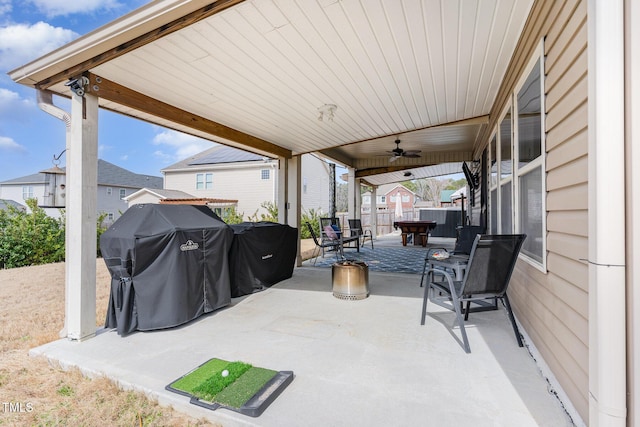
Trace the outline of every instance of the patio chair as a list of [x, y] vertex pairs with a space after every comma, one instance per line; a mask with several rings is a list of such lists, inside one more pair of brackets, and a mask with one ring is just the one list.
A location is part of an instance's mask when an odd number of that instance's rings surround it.
[[361, 219], [349, 219], [348, 222], [351, 236], [357, 236], [361, 239], [360, 246], [364, 247], [366, 240], [369, 239], [371, 243], [371, 248], [374, 249], [373, 242], [373, 238], [371, 230], [369, 229], [364, 230], [362, 224]]
[[[359, 236], [346, 236], [341, 227], [339, 218], [334, 217], [332, 218], [325, 217], [319, 219], [320, 225], [320, 240], [321, 244], [334, 240], [340, 240], [342, 251], [345, 248], [353, 248], [350, 243], [355, 243], [355, 249], [359, 252], [360, 245], [359, 244]], [[324, 255], [324, 247], [322, 250]], [[350, 246], [345, 246], [346, 244]]]
[[[468, 258], [474, 241], [476, 236], [485, 232], [485, 226], [474, 226], [468, 225], [464, 226], [458, 227], [455, 245], [453, 251], [446, 251], [451, 255], [455, 256], [456, 261], [462, 258]], [[447, 249], [441, 248], [429, 248], [425, 257], [420, 287], [422, 288], [427, 265], [432, 259], [432, 254], [437, 251]]]
[[[515, 235], [477, 235], [473, 243], [463, 281], [456, 281], [449, 272], [431, 267], [427, 272], [428, 284], [425, 288], [422, 310], [421, 325], [424, 325], [428, 299], [441, 306], [456, 311], [456, 320], [460, 328], [465, 351], [470, 354], [470, 348], [463, 322], [468, 319], [471, 302], [482, 301], [498, 298], [503, 301], [512, 325], [519, 347], [523, 346], [519, 331], [516, 324], [506, 291], [523, 242], [526, 237], [525, 233]], [[464, 321], [462, 317], [462, 303], [466, 303]], [[446, 280], [438, 281], [434, 280], [436, 275], [443, 276]]]
[[313, 228], [309, 222], [305, 222], [315, 244], [314, 252], [312, 254], [312, 258], [314, 258], [314, 262], [313, 265], [315, 266], [317, 259], [322, 249], [322, 256], [324, 259], [324, 248], [331, 248], [335, 251], [336, 257], [336, 261], [344, 258], [341, 240], [334, 240], [328, 239], [325, 241], [320, 241]]

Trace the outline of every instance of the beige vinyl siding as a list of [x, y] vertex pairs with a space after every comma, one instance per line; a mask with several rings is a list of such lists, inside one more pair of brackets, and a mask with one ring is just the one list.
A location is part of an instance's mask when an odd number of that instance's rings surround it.
[[[544, 38], [545, 68], [545, 95], [547, 247], [547, 272], [543, 271], [523, 260], [519, 260], [510, 285], [509, 293], [516, 316], [583, 420], [589, 419], [588, 396], [589, 385], [588, 370], [588, 266], [583, 260], [588, 257], [588, 158], [587, 129], [588, 122], [587, 93], [587, 2], [578, 0], [557, 1], [537, 0], [535, 4], [492, 111], [490, 129], [495, 129], [499, 116], [516, 84], [523, 74], [525, 66], [535, 53], [536, 48]], [[476, 153], [488, 145], [490, 135], [486, 133]]]
[[[238, 200], [237, 212], [244, 215], [246, 221], [257, 212], [260, 220], [260, 214], [267, 212], [260, 206], [264, 202], [269, 201], [274, 202], [274, 181], [278, 172], [268, 164], [260, 163], [249, 166], [245, 165], [231, 168], [206, 168], [181, 171], [166, 171], [165, 176], [165, 188], [185, 191], [197, 198], [212, 198]], [[196, 190], [196, 173], [213, 173], [213, 189], [204, 189]], [[261, 169], [270, 169], [270, 177], [267, 181], [261, 179]]]
[[306, 178], [307, 190], [306, 195], [303, 188], [300, 189], [301, 193], [301, 203], [303, 212], [307, 212], [311, 209], [317, 210], [321, 209], [325, 214], [329, 212], [329, 166], [323, 161], [307, 153], [301, 157], [302, 161], [301, 173], [303, 181], [301, 187]]

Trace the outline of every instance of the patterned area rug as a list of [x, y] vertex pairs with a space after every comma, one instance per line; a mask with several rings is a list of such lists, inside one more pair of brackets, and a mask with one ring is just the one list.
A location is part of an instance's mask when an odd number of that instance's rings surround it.
[[[361, 248], [359, 253], [353, 249], [345, 249], [344, 255], [346, 260], [365, 262], [368, 266], [370, 271], [389, 272], [393, 272], [413, 274], [422, 274], [425, 256], [429, 247], [387, 247], [381, 246], [374, 249], [367, 247]], [[315, 266], [329, 268], [337, 261], [334, 252], [325, 253], [325, 257], [318, 256]], [[313, 266], [314, 260], [310, 259], [303, 263], [304, 266]]]

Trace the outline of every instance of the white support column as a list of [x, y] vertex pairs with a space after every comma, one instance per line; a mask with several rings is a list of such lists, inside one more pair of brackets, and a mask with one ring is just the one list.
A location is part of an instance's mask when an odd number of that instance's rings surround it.
[[355, 169], [348, 166], [348, 199], [347, 203], [348, 211], [348, 218], [355, 218], [355, 211], [356, 213], [355, 202], [356, 183], [355, 174]]
[[377, 186], [374, 186], [371, 191], [371, 211], [370, 222], [372, 234], [374, 240], [376, 239], [378, 234], [377, 223]]
[[288, 167], [287, 159], [283, 157], [278, 157], [277, 180], [277, 187], [276, 192], [277, 196], [278, 218], [278, 222], [282, 224], [287, 224], [287, 178], [288, 180], [287, 165]]
[[[278, 220], [280, 223], [287, 224], [298, 229], [298, 237], [300, 235], [302, 225], [301, 220], [301, 166], [302, 160], [300, 156], [295, 156], [291, 159], [279, 158], [278, 189]], [[297, 243], [297, 252], [296, 265], [301, 267], [302, 261], [300, 250], [300, 239], [298, 238]]]
[[589, 190], [589, 421], [590, 426], [625, 426], [627, 414], [626, 407], [626, 309], [625, 246], [626, 240], [625, 217], [625, 200], [624, 57], [624, 13], [623, 0], [588, 0], [588, 43], [589, 71], [588, 75], [589, 123], [588, 133], [589, 149], [589, 170], [588, 174]]
[[640, 425], [640, 265], [636, 260], [640, 259], [640, 171], [637, 166], [640, 162], [640, 4], [635, 0], [625, 0], [625, 46], [626, 50], [625, 89], [627, 99], [626, 106], [626, 172], [627, 204], [626, 208], [627, 216], [627, 288], [628, 292], [627, 311], [628, 342], [627, 346], [628, 412], [627, 425]]
[[354, 193], [355, 201], [355, 209], [354, 216], [349, 216], [349, 218], [356, 219], [361, 219], [361, 209], [362, 211], [361, 205], [362, 201], [361, 190], [361, 180], [362, 179], [359, 178], [355, 179], [355, 188], [354, 186], [355, 194]]
[[98, 98], [88, 92], [84, 97], [73, 95], [71, 103], [71, 133], [66, 151], [67, 163], [66, 185], [67, 191], [66, 230], [66, 316], [67, 338], [75, 340], [81, 340], [95, 335], [96, 327], [96, 262], [97, 244], [96, 240], [97, 198]]

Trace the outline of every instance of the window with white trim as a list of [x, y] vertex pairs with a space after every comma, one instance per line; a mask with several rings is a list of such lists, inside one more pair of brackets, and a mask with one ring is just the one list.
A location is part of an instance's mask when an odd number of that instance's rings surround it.
[[124, 199], [126, 196], [126, 190], [124, 189], [119, 189], [119, 197], [120, 199]]
[[22, 189], [22, 194], [23, 200], [34, 198], [34, 190], [33, 186], [23, 186]]
[[113, 191], [112, 187], [107, 187], [106, 190], [106, 194], [110, 196], [111, 196]]
[[196, 188], [197, 190], [208, 189], [213, 189], [213, 173], [197, 173], [196, 176]]
[[268, 169], [262, 169], [261, 172], [261, 179], [264, 180], [269, 180], [270, 178], [270, 170]]
[[526, 260], [545, 271], [546, 267], [546, 241], [545, 236], [546, 222], [544, 158], [545, 144], [543, 122], [543, 97], [544, 91], [542, 42], [539, 51], [530, 63], [511, 97], [511, 101], [503, 113], [487, 150], [488, 164], [488, 204], [489, 220], [488, 228], [490, 233], [508, 234], [514, 232], [528, 234], [520, 252]]

